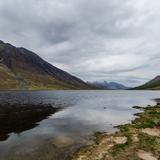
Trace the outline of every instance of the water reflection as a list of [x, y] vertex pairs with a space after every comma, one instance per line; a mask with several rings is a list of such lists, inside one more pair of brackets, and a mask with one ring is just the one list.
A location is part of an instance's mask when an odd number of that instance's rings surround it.
[[[16, 121], [12, 118], [0, 119], [0, 136], [2, 141], [0, 141], [0, 159], [11, 160], [28, 160], [37, 159], [46, 160], [55, 159], [60, 160], [59, 156], [66, 160], [63, 156], [64, 150], [68, 152], [70, 147], [74, 146], [78, 146], [87, 142], [91, 135], [97, 131], [105, 131], [109, 132], [115, 130], [114, 126], [126, 123], [134, 118], [134, 113], [138, 112], [137, 110], [132, 108], [132, 106], [145, 106], [149, 104], [154, 104], [156, 102], [152, 100], [160, 97], [160, 92], [152, 91], [40, 91], [36, 92], [0, 92], [0, 107], [8, 101], [15, 106], [19, 106], [28, 104], [32, 104], [31, 117], [26, 117], [24, 120], [20, 117], [25, 117], [19, 109], [16, 114]], [[47, 112], [38, 116], [33, 107], [42, 102], [44, 104], [48, 104], [48, 103], [57, 108], [61, 107], [64, 109], [57, 112], [57, 110], [52, 111], [53, 114]]]
[[8, 103], [9, 104], [1, 104], [0, 107], [0, 141], [3, 141], [9, 138], [9, 133], [11, 133], [13, 132], [18, 134], [22, 132], [33, 128], [39, 125], [38, 121], [39, 122], [43, 120], [44, 119], [45, 119], [50, 115], [60, 110], [60, 108], [54, 108], [50, 105], [38, 104], [40, 105], [33, 105], [29, 104], [23, 105], [12, 105]]

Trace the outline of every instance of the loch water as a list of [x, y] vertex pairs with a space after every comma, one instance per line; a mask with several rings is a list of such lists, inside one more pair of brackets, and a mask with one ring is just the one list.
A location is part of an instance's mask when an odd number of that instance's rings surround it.
[[58, 110], [53, 114], [47, 116], [43, 119], [37, 119], [35, 118], [31, 125], [29, 120], [28, 123], [24, 128], [16, 128], [18, 129], [4, 131], [3, 128], [0, 128], [0, 134], [6, 138], [0, 139], [0, 159], [3, 160], [50, 160], [54, 160], [67, 159], [69, 153], [76, 148], [91, 142], [93, 137], [92, 135], [96, 132], [113, 132], [116, 130], [115, 126], [123, 124], [128, 123], [135, 118], [134, 114], [140, 111], [132, 108], [134, 106], [140, 106], [153, 105], [157, 102], [154, 100], [160, 98], [160, 91], [103, 91], [99, 90], [83, 91], [74, 91], [71, 90], [67, 91], [8, 91], [0, 92], [0, 101], [1, 105], [6, 104], [10, 105], [11, 104], [17, 105], [30, 104], [49, 104], [56, 108], [62, 108]]

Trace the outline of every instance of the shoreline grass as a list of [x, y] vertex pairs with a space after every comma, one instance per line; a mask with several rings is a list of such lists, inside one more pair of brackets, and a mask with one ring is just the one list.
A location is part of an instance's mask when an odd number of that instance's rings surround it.
[[93, 144], [91, 145], [85, 146], [81, 148], [71, 156], [71, 160], [159, 160], [160, 158], [160, 106], [158, 105], [154, 106], [141, 107], [139, 106], [132, 107], [139, 110], [144, 111], [137, 114], [136, 113], [137, 118], [130, 123], [123, 125], [118, 126], [119, 131], [116, 132], [112, 134], [102, 133], [96, 133], [95, 136], [95, 140]]

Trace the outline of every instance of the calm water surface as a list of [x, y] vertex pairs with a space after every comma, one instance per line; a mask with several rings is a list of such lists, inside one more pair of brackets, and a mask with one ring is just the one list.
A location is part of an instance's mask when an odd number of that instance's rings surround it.
[[100, 131], [112, 132], [115, 131], [114, 126], [130, 122], [134, 117], [134, 113], [138, 112], [134, 108], [133, 110], [132, 106], [139, 105], [144, 106], [150, 104], [155, 104], [154, 98], [160, 98], [160, 91], [50, 91], [18, 92], [13, 91], [11, 92], [0, 92], [0, 100], [1, 104], [6, 103], [25, 104], [29, 103], [34, 104], [44, 103], [45, 104], [51, 104], [55, 107], [62, 107], [63, 109], [59, 111], [47, 118], [38, 123], [34, 128], [26, 129], [24, 131], [13, 133], [9, 133], [8, 138], [0, 141], [0, 159], [5, 160], [20, 160], [24, 159], [28, 160], [32, 159], [37, 160], [52, 160], [67, 159], [65, 156], [69, 150], [70, 150], [88, 142], [89, 139], [95, 132]]

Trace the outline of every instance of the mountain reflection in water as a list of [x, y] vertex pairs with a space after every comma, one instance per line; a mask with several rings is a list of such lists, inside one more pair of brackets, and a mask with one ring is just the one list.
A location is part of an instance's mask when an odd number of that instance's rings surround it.
[[42, 104], [36, 105], [27, 104], [23, 105], [18, 105], [2, 104], [4, 105], [0, 105], [0, 141], [3, 141], [8, 139], [9, 137], [9, 133], [13, 133], [11, 132], [18, 133], [18, 134], [22, 132], [33, 128], [40, 124], [37, 123], [41, 121], [44, 119], [45, 119], [52, 114], [59, 111], [61, 109], [52, 107], [52, 105], [46, 105]]

